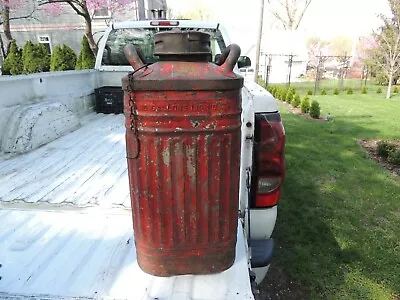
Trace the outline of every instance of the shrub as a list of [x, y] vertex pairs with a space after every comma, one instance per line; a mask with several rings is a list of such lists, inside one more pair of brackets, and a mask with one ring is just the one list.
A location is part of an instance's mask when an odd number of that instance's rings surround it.
[[400, 149], [396, 149], [396, 150], [389, 152], [388, 157], [388, 162], [389, 162], [395, 165], [400, 165]]
[[275, 91], [274, 96], [276, 99], [279, 99], [280, 93], [280, 87], [276, 87]]
[[300, 96], [298, 93], [296, 93], [293, 98], [292, 103], [291, 101], [292, 106], [296, 108], [300, 105], [301, 101]]
[[335, 88], [333, 92], [334, 95], [339, 95], [339, 89], [337, 88]]
[[95, 57], [90, 47], [86, 37], [84, 36], [82, 40], [82, 47], [76, 63], [76, 70], [90, 69], [94, 68], [95, 62]]
[[281, 89], [280, 98], [278, 98], [282, 101], [285, 101], [287, 92], [287, 89], [283, 87], [281, 87]]
[[275, 91], [276, 87], [274, 86], [272, 87], [271, 88], [271, 92], [270, 90], [271, 95], [275, 97]]
[[286, 102], [290, 104], [293, 98], [294, 94], [292, 89], [288, 89], [285, 99]]
[[50, 67], [50, 57], [48, 54], [46, 47], [42, 44], [34, 44], [28, 40], [24, 46], [22, 53], [23, 68], [23, 72], [26, 74], [41, 72], [45, 72], [49, 71]]
[[273, 94], [275, 98], [277, 95], [278, 90], [279, 90], [277, 86], [275, 86], [273, 90]]
[[24, 69], [24, 73], [27, 73], [25, 69], [28, 65], [29, 66], [30, 61], [32, 58], [32, 56], [34, 45], [29, 39], [24, 45], [22, 52], [22, 58]]
[[286, 99], [287, 89], [284, 87], [280, 87], [278, 94], [278, 99], [281, 99], [279, 100], [284, 101]]
[[306, 95], [303, 99], [301, 103], [300, 108], [302, 113], [308, 113], [310, 109], [310, 104], [308, 95]]
[[348, 89], [347, 87], [346, 93], [349, 95], [353, 94], [353, 90], [350, 86]]
[[10, 46], [10, 50], [6, 58], [3, 63], [2, 70], [2, 74], [7, 75], [15, 75], [22, 74], [23, 72], [22, 55], [22, 51], [18, 47], [15, 41], [16, 40], [12, 40]]
[[398, 93], [399, 91], [398, 87], [396, 87], [398, 86], [394, 87], [393, 93]]
[[377, 149], [378, 155], [383, 156], [381, 157], [387, 158], [391, 152], [393, 152], [396, 148], [394, 144], [390, 143], [387, 141], [379, 141], [377, 144]]
[[365, 85], [362, 89], [361, 93], [363, 94], [367, 94], [367, 89]]
[[272, 94], [275, 98], [276, 92], [276, 88], [278, 87], [274, 86], [271, 86], [270, 90], [271, 96]]
[[63, 46], [57, 46], [54, 50], [52, 55], [51, 58], [50, 70], [52, 71], [56, 71], [73, 70], [75, 67], [77, 58], [75, 52], [69, 47], [65, 45], [61, 45]]
[[324, 87], [321, 92], [321, 95], [327, 95], [327, 91]]
[[382, 92], [382, 88], [380, 87], [379, 86], [376, 90], [377, 95], [378, 94], [381, 94]]
[[320, 117], [320, 106], [318, 102], [314, 100], [311, 104], [309, 113], [312, 118], [317, 119]]
[[307, 95], [310, 95], [308, 96], [313, 95], [313, 91], [310, 89], [307, 90]]

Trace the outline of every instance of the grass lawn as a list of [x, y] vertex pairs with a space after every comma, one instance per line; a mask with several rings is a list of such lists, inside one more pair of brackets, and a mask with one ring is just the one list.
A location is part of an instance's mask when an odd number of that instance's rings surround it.
[[[274, 261], [296, 286], [300, 286], [311, 299], [400, 299], [400, 178], [392, 174], [368, 158], [368, 154], [356, 143], [359, 138], [379, 138], [400, 139], [400, 96], [396, 96], [389, 100], [384, 100], [384, 94], [371, 93], [363, 96], [359, 92], [353, 95], [325, 96], [312, 96], [311, 100], [315, 99], [320, 102], [323, 116], [330, 112], [333, 116], [333, 122], [324, 122], [306, 119], [288, 112], [281, 105], [282, 115], [286, 131], [287, 143], [286, 149], [287, 175], [279, 208], [278, 219], [274, 237], [277, 243]], [[274, 276], [273, 266], [267, 277]]]

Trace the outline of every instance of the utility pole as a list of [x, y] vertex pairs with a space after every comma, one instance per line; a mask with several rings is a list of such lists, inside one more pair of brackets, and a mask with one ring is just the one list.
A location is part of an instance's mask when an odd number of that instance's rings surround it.
[[293, 58], [294, 55], [292, 53], [290, 56], [289, 54], [288, 69], [289, 67], [288, 78], [288, 82], [287, 86], [290, 87], [291, 83], [291, 74], [292, 70]]
[[256, 47], [256, 54], [255, 69], [254, 80], [257, 84], [258, 79], [259, 67], [260, 57], [260, 53], [262, 34], [263, 25], [264, 5], [264, 0], [260, 0], [260, 17], [258, 33]]
[[269, 82], [270, 73], [271, 71], [272, 55], [269, 55], [268, 58], [268, 64], [266, 68], [266, 72], [265, 85], [268, 86]]
[[144, 1], [146, 0], [138, 0], [137, 3], [138, 10], [139, 14], [139, 20], [145, 20], [146, 18], [145, 8], [145, 4]]

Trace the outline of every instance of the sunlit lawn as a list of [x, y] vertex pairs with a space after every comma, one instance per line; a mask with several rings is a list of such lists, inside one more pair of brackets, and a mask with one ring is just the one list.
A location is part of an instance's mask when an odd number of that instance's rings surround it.
[[327, 298], [332, 299], [392, 299], [400, 296], [400, 179], [368, 158], [367, 153], [357, 144], [357, 139], [366, 138], [381, 138], [400, 139], [400, 95], [386, 101], [383, 94], [370, 93], [362, 96], [359, 92], [353, 95], [325, 96], [312, 96], [311, 100], [316, 99], [321, 103], [323, 117], [329, 112], [333, 115], [333, 122], [325, 122], [310, 120], [291, 114], [281, 107], [287, 138], [287, 177], [279, 210], [278, 221], [274, 235], [277, 242], [275, 258], [276, 263], [282, 266], [293, 281], [304, 287], [313, 299]]

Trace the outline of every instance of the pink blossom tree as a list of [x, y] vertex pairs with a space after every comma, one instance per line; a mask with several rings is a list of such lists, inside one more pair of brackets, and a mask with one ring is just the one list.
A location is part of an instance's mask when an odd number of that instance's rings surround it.
[[[3, 28], [5, 38], [4, 42], [0, 34], [0, 49], [4, 58], [6, 57], [9, 51], [11, 40], [13, 39], [10, 27], [10, 21], [18, 19], [34, 18], [34, 14], [36, 10], [36, 1], [20, 0], [0, 0], [0, 24]], [[21, 8], [29, 8], [28, 13], [24, 14], [20, 14]]]
[[[112, 17], [116, 12], [123, 11], [127, 5], [131, 4], [136, 0], [39, 0], [39, 5], [44, 7], [50, 13], [54, 13], [61, 10], [64, 3], [71, 8], [80, 16], [84, 19], [85, 23], [85, 35], [89, 43], [92, 52], [96, 55], [98, 50], [97, 45], [93, 37], [92, 28], [93, 11], [106, 8], [110, 12]], [[6, 0], [0, 0], [1, 2]]]
[[363, 65], [368, 66], [366, 67], [371, 67], [372, 62], [371, 60], [375, 50], [378, 48], [377, 42], [373, 35], [368, 35], [370, 36], [366, 36], [359, 38], [354, 55], [353, 62], [353, 64], [358, 66]]

